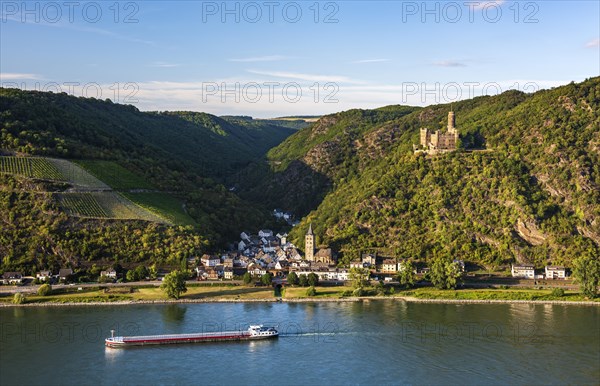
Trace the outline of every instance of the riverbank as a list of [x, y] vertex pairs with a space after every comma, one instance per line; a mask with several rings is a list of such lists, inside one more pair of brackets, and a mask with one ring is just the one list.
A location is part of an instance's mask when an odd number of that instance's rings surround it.
[[351, 302], [389, 300], [426, 303], [485, 304], [501, 303], [524, 304], [600, 305], [600, 299], [588, 300], [575, 291], [567, 291], [561, 296], [554, 295], [551, 290], [523, 289], [479, 289], [439, 290], [429, 287], [402, 291], [392, 294], [359, 297], [345, 296], [348, 292], [349, 287], [316, 287], [316, 296], [306, 296], [306, 288], [297, 287], [284, 290], [281, 297], [274, 296], [273, 289], [265, 287], [225, 286], [221, 287], [191, 287], [179, 300], [167, 299], [159, 288], [139, 288], [130, 293], [112, 293], [99, 290], [69, 292], [45, 296], [29, 295], [24, 304], [13, 304], [10, 297], [1, 298], [0, 307], [71, 306], [130, 305], [149, 304], [196, 303], [231, 303], [274, 302], [302, 303], [307, 302]]
[[239, 300], [217, 299], [192, 299], [166, 300], [136, 300], [104, 302], [55, 302], [33, 303], [18, 304], [8, 303], [0, 303], [0, 308], [5, 307], [43, 307], [96, 306], [116, 306], [178, 304], [226, 303], [335, 303], [354, 302], [377, 301], [402, 301], [412, 303], [435, 303], [458, 304], [533, 304], [556, 305], [567, 305], [600, 306], [600, 302], [596, 301], [568, 301], [546, 300], [468, 300], [446, 299], [423, 299], [411, 297], [395, 296], [382, 297], [378, 296], [364, 297], [328, 298], [269, 299], [249, 299]]

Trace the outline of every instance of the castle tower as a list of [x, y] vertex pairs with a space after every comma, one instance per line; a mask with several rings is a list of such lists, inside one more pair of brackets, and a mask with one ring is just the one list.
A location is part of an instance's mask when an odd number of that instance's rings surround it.
[[427, 128], [421, 128], [420, 131], [420, 145], [423, 147], [427, 147], [430, 141], [431, 134]]
[[305, 236], [305, 259], [309, 261], [314, 261], [314, 235], [312, 229], [312, 223], [311, 223], [307, 232]]
[[448, 114], [448, 127], [447, 125], [448, 132], [454, 134], [455, 130], [455, 116], [453, 111], [450, 111]]

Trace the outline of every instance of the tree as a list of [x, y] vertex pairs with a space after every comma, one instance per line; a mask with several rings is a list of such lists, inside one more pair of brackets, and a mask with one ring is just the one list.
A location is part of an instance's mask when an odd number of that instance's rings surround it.
[[580, 284], [581, 292], [590, 298], [596, 297], [598, 293], [598, 287], [600, 284], [600, 259], [594, 257], [588, 253], [581, 256], [573, 261], [573, 275], [576, 281]]
[[409, 260], [403, 263], [402, 263], [400, 271], [398, 274], [398, 278], [400, 285], [406, 288], [412, 288], [416, 281], [415, 267], [412, 261]]
[[37, 294], [40, 296], [46, 296], [50, 294], [52, 290], [51, 286], [48, 284], [42, 284], [38, 289]]
[[252, 276], [249, 272], [245, 272], [243, 276], [243, 280], [244, 284], [248, 285], [249, 284], [252, 282]]
[[369, 284], [368, 280], [370, 275], [370, 271], [365, 268], [351, 268], [349, 272], [349, 278], [352, 284], [352, 286], [357, 293], [362, 293], [364, 288]]
[[134, 270], [132, 269], [130, 270], [128, 270], [126, 274], [126, 280], [129, 282], [136, 281], [136, 275]]
[[165, 293], [169, 298], [179, 299], [181, 293], [187, 292], [186, 283], [185, 281], [186, 277], [184, 273], [176, 270], [164, 276], [163, 282], [160, 287]]
[[303, 274], [299, 276], [299, 285], [303, 287], [309, 286], [308, 285], [308, 279], [306, 275]]
[[383, 282], [384, 281], [379, 281], [377, 285], [376, 290], [377, 294], [382, 296], [386, 294], [386, 288]]
[[312, 272], [308, 275], [307, 279], [308, 285], [312, 287], [314, 287], [317, 285], [318, 285], [319, 280], [319, 276], [313, 272]]
[[14, 294], [13, 301], [14, 304], [23, 304], [26, 302], [26, 298], [24, 294], [19, 292]]
[[149, 276], [149, 272], [147, 268], [143, 265], [140, 265], [135, 268], [135, 280], [138, 281], [144, 280]]
[[460, 268], [456, 262], [452, 262], [449, 257], [436, 257], [433, 261], [430, 272], [430, 279], [432, 284], [439, 289], [455, 289], [458, 284], [461, 274]]
[[317, 292], [314, 286], [310, 286], [306, 292], [306, 295], [309, 296], [316, 296]]
[[261, 276], [261, 281], [263, 284], [268, 286], [272, 284], [272, 277], [271, 273], [268, 272]]
[[294, 272], [290, 272], [287, 277], [287, 281], [288, 285], [297, 285], [299, 281], [298, 275]]
[[156, 280], [158, 272], [158, 268], [157, 268], [156, 264], [152, 264], [154, 265], [151, 265], [148, 271], [148, 276], [149, 276], [151, 280]]

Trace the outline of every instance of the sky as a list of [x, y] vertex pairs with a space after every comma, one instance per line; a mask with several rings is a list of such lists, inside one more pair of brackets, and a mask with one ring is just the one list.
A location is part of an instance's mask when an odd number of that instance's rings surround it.
[[426, 105], [445, 103], [517, 89], [528, 92], [549, 88], [600, 75], [600, 1], [226, 1], [60, 1], [2, 1], [0, 27], [0, 84], [6, 87], [67, 93], [131, 104], [144, 111], [189, 110], [221, 115], [247, 115], [262, 118], [297, 115], [319, 115], [356, 108], [375, 108], [393, 104]]

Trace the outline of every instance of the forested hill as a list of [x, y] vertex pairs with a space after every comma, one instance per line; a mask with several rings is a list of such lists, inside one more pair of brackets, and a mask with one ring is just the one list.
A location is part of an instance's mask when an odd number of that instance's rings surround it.
[[260, 157], [296, 130], [274, 125], [258, 120], [245, 120], [223, 119], [209, 114], [192, 112], [140, 112], [135, 106], [114, 104], [109, 100], [104, 101], [91, 98], [77, 98], [63, 93], [59, 94], [0, 88], [0, 124], [2, 128], [0, 148], [35, 155], [45, 155], [78, 159], [144, 160], [138, 167], [141, 171], [149, 169], [146, 161], [153, 159], [163, 162], [170, 168], [184, 169], [193, 168], [197, 175], [220, 179], [251, 161]]
[[[0, 88], [0, 262], [0, 272], [14, 270], [32, 273], [37, 269], [51, 268], [55, 270], [64, 265], [83, 270], [92, 263], [105, 267], [111, 264], [153, 263], [174, 265], [208, 251], [220, 249], [239, 235], [242, 230], [275, 225], [272, 215], [261, 206], [244, 201], [223, 185], [227, 176], [247, 164], [262, 159], [269, 148], [278, 144], [296, 130], [257, 120], [224, 119], [207, 114], [191, 112], [140, 112], [135, 107], [68, 95]], [[96, 183], [87, 184], [96, 177]]]
[[[360, 251], [376, 251], [401, 258], [429, 259], [439, 255], [448, 255], [488, 266], [496, 266], [514, 262], [569, 264], [572, 259], [583, 254], [600, 255], [600, 78], [596, 77], [585, 81], [531, 94], [509, 91], [497, 96], [476, 98], [452, 104], [464, 149], [447, 155], [429, 156], [412, 154], [412, 144], [419, 142], [419, 128], [442, 129], [445, 125], [450, 105], [438, 105], [421, 108], [393, 106], [375, 110], [355, 110], [323, 117], [315, 124], [298, 132], [269, 152], [270, 170], [251, 169], [246, 175], [270, 176], [261, 184], [262, 199], [273, 200], [285, 209], [309, 214], [292, 233], [293, 241], [300, 243], [310, 221], [320, 243], [342, 250], [345, 262], [356, 257]], [[256, 190], [247, 180], [241, 179], [242, 195], [257, 200]]]

